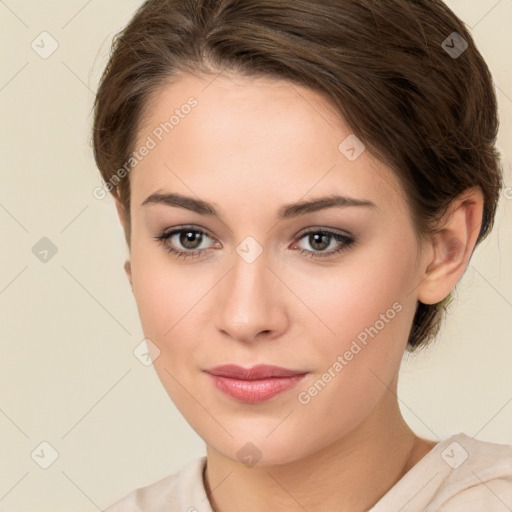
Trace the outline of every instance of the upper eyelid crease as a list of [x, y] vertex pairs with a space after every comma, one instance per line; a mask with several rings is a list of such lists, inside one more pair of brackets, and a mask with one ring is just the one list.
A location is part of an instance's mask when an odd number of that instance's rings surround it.
[[[373, 202], [354, 198], [336, 195], [331, 195], [307, 201], [303, 201], [282, 206], [278, 212], [278, 219], [283, 220], [305, 214], [314, 212], [328, 208], [337, 207], [341, 208], [348, 207], [362, 207], [379, 208]], [[141, 206], [149, 204], [161, 204], [173, 207], [178, 207], [190, 210], [202, 215], [219, 216], [213, 205], [201, 200], [175, 193], [164, 194], [160, 193], [154, 193], [147, 197], [141, 204]]]

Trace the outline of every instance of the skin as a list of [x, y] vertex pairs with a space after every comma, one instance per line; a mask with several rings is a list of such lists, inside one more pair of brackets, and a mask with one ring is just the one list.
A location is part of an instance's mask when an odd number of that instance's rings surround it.
[[[145, 335], [161, 351], [152, 363], [169, 396], [207, 446], [207, 467], [204, 477], [212, 506], [216, 512], [321, 510], [362, 511], [371, 507], [435, 445], [435, 441], [418, 438], [402, 419], [396, 396], [398, 373], [417, 301], [433, 304], [447, 296], [466, 269], [480, 226], [483, 202], [479, 189], [470, 189], [454, 203], [440, 223], [440, 232], [419, 244], [404, 193], [392, 169], [375, 159], [367, 149], [353, 162], [337, 148], [352, 131], [324, 98], [311, 90], [282, 81], [223, 75], [216, 78], [181, 75], [179, 80], [165, 87], [153, 98], [137, 134], [137, 147], [177, 108], [193, 95], [199, 103], [131, 172], [131, 209], [129, 213], [117, 202], [118, 215], [125, 227], [128, 213], [132, 223], [130, 263], [126, 266]], [[264, 363], [310, 372], [295, 388], [260, 404], [242, 403], [219, 392], [203, 370], [227, 362], [246, 367]], [[308, 390], [366, 328], [373, 325], [397, 302], [402, 308], [307, 405], [299, 402], [297, 393]], [[280, 206], [336, 193], [373, 202], [375, 207], [330, 208], [284, 220], [276, 219]], [[202, 257], [185, 260], [168, 253], [167, 246], [186, 251], [177, 234], [165, 245], [153, 239], [165, 230], [189, 224], [207, 233], [196, 246], [204, 251]], [[220, 216], [210, 216], [163, 204], [141, 204], [152, 193], [178, 193], [213, 204]], [[299, 253], [300, 248], [312, 253], [329, 252], [342, 245], [331, 237], [321, 249], [303, 234], [309, 227], [351, 234], [357, 241], [338, 254], [314, 259]], [[250, 264], [235, 251], [248, 235], [256, 240], [263, 252]], [[236, 454], [249, 441], [262, 455], [256, 464], [247, 468]]]

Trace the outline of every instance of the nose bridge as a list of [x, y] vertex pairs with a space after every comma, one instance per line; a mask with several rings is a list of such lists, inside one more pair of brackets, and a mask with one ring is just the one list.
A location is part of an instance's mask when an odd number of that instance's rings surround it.
[[255, 240], [246, 239], [236, 247], [236, 252], [233, 256], [233, 266], [226, 278], [219, 296], [215, 297], [218, 301], [216, 318], [217, 328], [229, 334], [236, 339], [249, 341], [263, 331], [278, 331], [283, 328], [286, 315], [280, 303], [279, 294], [275, 286], [275, 278], [272, 273], [267, 267], [269, 264], [268, 255]]
[[239, 245], [234, 261], [234, 267], [231, 273], [230, 280], [229, 301], [231, 302], [230, 306], [236, 309], [240, 320], [251, 321], [250, 315], [252, 316], [258, 311], [262, 313], [266, 303], [272, 298], [265, 296], [269, 289], [267, 284], [268, 280], [267, 258], [261, 254], [255, 258], [253, 253], [250, 249], [246, 254], [239, 255], [241, 247]]

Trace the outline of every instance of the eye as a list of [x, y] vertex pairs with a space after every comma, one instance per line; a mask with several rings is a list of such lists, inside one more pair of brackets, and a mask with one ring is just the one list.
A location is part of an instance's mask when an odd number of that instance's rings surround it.
[[155, 237], [156, 240], [162, 243], [169, 253], [173, 254], [179, 258], [194, 258], [201, 257], [211, 246], [204, 247], [203, 243], [206, 238], [211, 238], [206, 232], [193, 226], [181, 226], [170, 231], [166, 231]]
[[[168, 231], [163, 232], [153, 238], [162, 244], [168, 252], [179, 258], [196, 258], [203, 257], [214, 246], [219, 246], [218, 241], [205, 247], [204, 242], [208, 239], [213, 240], [205, 231], [194, 226], [182, 226]], [[350, 236], [326, 229], [315, 229], [302, 234], [298, 240], [300, 241], [305, 240], [312, 248], [312, 250], [300, 248], [300, 254], [312, 258], [324, 258], [338, 254], [347, 249], [355, 243], [355, 239]]]
[[[332, 256], [348, 249], [351, 245], [355, 243], [355, 239], [349, 236], [336, 232], [325, 229], [315, 229], [302, 234], [299, 238], [300, 241], [305, 240], [313, 250], [303, 249], [300, 250], [300, 254], [313, 258], [320, 258]], [[330, 248], [332, 250], [326, 250]]]

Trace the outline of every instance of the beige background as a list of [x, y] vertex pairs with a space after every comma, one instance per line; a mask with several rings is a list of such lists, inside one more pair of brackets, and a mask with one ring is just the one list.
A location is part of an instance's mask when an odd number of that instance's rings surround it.
[[[0, 511], [98, 511], [138, 486], [145, 485], [177, 470], [187, 461], [204, 453], [203, 443], [174, 408], [151, 368], [142, 365], [132, 352], [143, 338], [134, 301], [122, 268], [127, 252], [111, 198], [96, 200], [91, 191], [101, 183], [92, 156], [89, 139], [93, 93], [107, 57], [111, 38], [127, 22], [140, 0], [68, 0], [64, 1], [0, 0], [0, 27], [3, 43], [0, 81], [1, 135], [0, 223], [2, 243], [0, 269], [1, 356], [0, 381]], [[435, 347], [405, 363], [398, 393], [404, 415], [418, 433], [435, 440], [460, 431], [484, 440], [512, 444], [512, 381], [510, 369], [512, 347], [512, 188], [508, 188], [501, 202], [493, 235], [477, 250], [460, 286], [450, 319]], [[500, 144], [507, 187], [512, 187], [512, 71], [510, 63], [512, 0], [452, 0], [448, 3], [470, 28], [494, 75], [501, 112]], [[48, 59], [41, 58], [30, 46], [43, 30], [49, 32], [60, 46]], [[59, 251], [44, 264], [31, 251], [42, 237], [48, 237]], [[60, 454], [48, 470], [38, 466], [51, 456], [50, 447], [38, 447], [45, 440]]]

